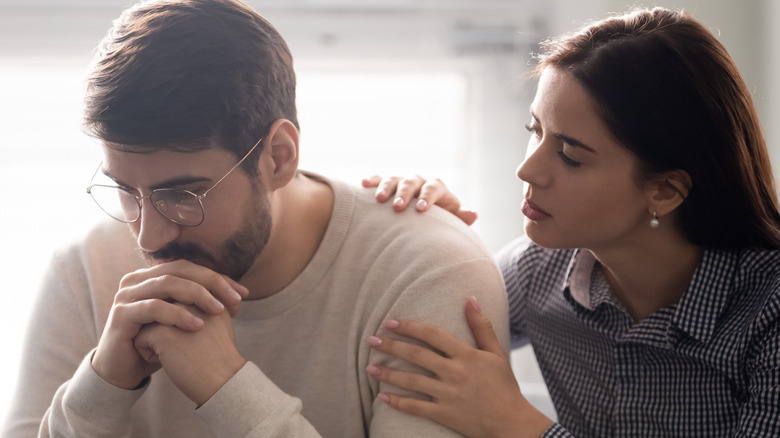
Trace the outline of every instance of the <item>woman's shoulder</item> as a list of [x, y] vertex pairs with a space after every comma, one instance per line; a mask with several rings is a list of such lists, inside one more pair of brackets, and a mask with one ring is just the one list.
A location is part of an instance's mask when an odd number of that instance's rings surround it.
[[496, 260], [505, 277], [510, 276], [526, 276], [534, 272], [542, 270], [549, 274], [567, 269], [573, 256], [577, 250], [573, 249], [551, 249], [542, 247], [533, 242], [526, 235], [515, 239], [508, 243], [497, 253]]
[[753, 330], [763, 331], [762, 327], [766, 328], [776, 325], [780, 318], [780, 250], [764, 249], [748, 249], [735, 250], [709, 251], [709, 260], [718, 259], [731, 261], [713, 262], [707, 268], [712, 276], [722, 276], [721, 285], [728, 295], [724, 299], [728, 304], [724, 309], [724, 313], [721, 317], [721, 322], [726, 323], [730, 320], [741, 321], [740, 325]]
[[744, 249], [738, 252], [739, 268], [742, 272], [759, 274], [763, 276], [770, 277], [780, 278], [780, 249]]

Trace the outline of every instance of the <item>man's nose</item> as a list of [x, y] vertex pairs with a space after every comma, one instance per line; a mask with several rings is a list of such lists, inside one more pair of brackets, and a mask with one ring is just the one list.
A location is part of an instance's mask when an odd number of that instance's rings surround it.
[[160, 213], [152, 204], [152, 200], [147, 198], [142, 201], [141, 216], [134, 224], [138, 244], [141, 249], [146, 252], [154, 252], [166, 247], [171, 242], [177, 239], [181, 232], [181, 226], [171, 221]]

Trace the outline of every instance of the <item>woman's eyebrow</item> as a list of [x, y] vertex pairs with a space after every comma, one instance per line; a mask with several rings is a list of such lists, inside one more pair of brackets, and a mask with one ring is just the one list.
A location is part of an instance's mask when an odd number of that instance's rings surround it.
[[554, 137], [566, 143], [571, 146], [581, 148], [595, 154], [596, 152], [594, 149], [580, 141], [571, 137], [561, 134], [554, 134]]
[[[577, 147], [581, 148], [592, 153], [596, 153], [595, 149], [594, 149], [581, 141], [567, 135], [559, 133], [553, 133], [553, 137], [570, 145], [570, 146]], [[530, 114], [534, 122], [539, 123], [539, 120], [531, 108]]]

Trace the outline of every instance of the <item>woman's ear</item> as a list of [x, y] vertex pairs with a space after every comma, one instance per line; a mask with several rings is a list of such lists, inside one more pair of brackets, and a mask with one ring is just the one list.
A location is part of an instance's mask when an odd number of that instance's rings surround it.
[[692, 181], [689, 174], [685, 171], [679, 169], [662, 173], [657, 175], [652, 178], [648, 185], [648, 197], [651, 213], [655, 213], [660, 217], [670, 213], [680, 206], [687, 197], [692, 187]]
[[285, 186], [295, 177], [298, 169], [299, 151], [299, 137], [297, 128], [291, 121], [284, 119], [278, 119], [272, 124], [264, 141], [264, 149], [258, 164], [260, 173], [265, 175], [272, 191]]

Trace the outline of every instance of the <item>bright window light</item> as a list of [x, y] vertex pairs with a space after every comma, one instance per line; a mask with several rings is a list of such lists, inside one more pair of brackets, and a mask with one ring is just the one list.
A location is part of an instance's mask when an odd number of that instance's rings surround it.
[[361, 178], [374, 173], [384, 175], [407, 175], [411, 170], [428, 176], [433, 175], [454, 183], [463, 165], [466, 124], [467, 82], [463, 74], [448, 72], [328, 72], [304, 71], [299, 73], [298, 103], [301, 126], [301, 168], [312, 170], [358, 184]]

